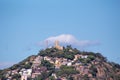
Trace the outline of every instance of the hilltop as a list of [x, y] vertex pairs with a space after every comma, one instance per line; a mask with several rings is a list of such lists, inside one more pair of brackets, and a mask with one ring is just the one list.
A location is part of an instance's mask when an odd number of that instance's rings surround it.
[[47, 48], [44, 50], [40, 50], [38, 54], [36, 55], [32, 55], [22, 61], [17, 64], [14, 65], [9, 68], [2, 70], [0, 70], [0, 79], [3, 80], [120, 80], [120, 65], [113, 62], [109, 62], [106, 57], [103, 56], [99, 53], [90, 52], [80, 51], [77, 49], [70, 46], [63, 47], [59, 46], [56, 44], [55, 46], [51, 48]]

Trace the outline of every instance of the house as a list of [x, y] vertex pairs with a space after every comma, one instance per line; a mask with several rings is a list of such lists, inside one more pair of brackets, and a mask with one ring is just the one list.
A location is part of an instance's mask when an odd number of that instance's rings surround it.
[[34, 78], [41, 74], [42, 72], [46, 72], [47, 70], [47, 68], [42, 66], [42, 67], [37, 68], [33, 68], [32, 71], [31, 79], [32, 78]]
[[31, 76], [32, 72], [32, 69], [23, 69], [19, 72], [21, 76], [21, 80], [27, 80], [27, 78]]
[[54, 79], [57, 79], [57, 77], [55, 73], [52, 73], [52, 76], [56, 78]]
[[18, 72], [22, 75], [24, 75], [31, 76], [32, 70], [33, 69], [26, 69], [23, 71]]
[[38, 68], [34, 68], [32, 72], [31, 78], [34, 78], [41, 74], [40, 69]]
[[68, 62], [66, 61], [62, 61], [61, 65], [67, 65]]
[[13, 75], [18, 73], [18, 70], [12, 70], [11, 73]]
[[89, 56], [87, 55], [82, 55], [81, 58], [87, 58]]
[[71, 66], [72, 64], [72, 62], [68, 62], [67, 65], [67, 66]]
[[61, 80], [69, 80], [65, 78], [67, 77], [62, 77]]
[[35, 56], [31, 56], [30, 58], [30, 62], [32, 62], [35, 58]]
[[54, 61], [52, 60], [48, 61], [52, 64], [54, 64]]
[[44, 60], [50, 61], [52, 59], [50, 57], [46, 56], [45, 55]]
[[22, 75], [21, 78], [21, 80], [27, 80], [27, 75]]
[[82, 64], [80, 63], [82, 62], [78, 61], [73, 65], [78, 66]]
[[58, 58], [55, 62], [55, 68], [60, 68], [61, 64], [61, 62]]
[[74, 60], [74, 61], [80, 58], [80, 55], [78, 54], [73, 56], [75, 57]]
[[12, 77], [10, 76], [6, 79], [8, 80], [12, 80]]
[[40, 65], [41, 64], [41, 60], [44, 58], [40, 56], [38, 56], [34, 59], [32, 67], [36, 67]]

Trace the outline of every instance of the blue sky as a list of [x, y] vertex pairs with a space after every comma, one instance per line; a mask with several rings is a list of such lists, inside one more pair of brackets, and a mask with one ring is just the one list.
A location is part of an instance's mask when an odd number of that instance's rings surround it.
[[105, 57], [107, 57], [109, 61], [113, 61], [119, 63], [120, 63], [120, 34], [120, 1], [118, 0], [67, 0], [16, 0], [0, 0], [0, 68], [5, 68], [5, 67], [18, 62], [33, 54], [37, 54], [39, 50], [44, 47], [42, 45], [40, 46], [36, 44], [52, 36], [58, 36], [62, 34], [69, 34], [74, 36], [77, 40], [82, 41], [86, 40], [93, 41], [97, 41], [101, 44], [97, 45], [92, 45], [84, 48], [84, 50], [89, 51], [98, 52], [102, 53]]

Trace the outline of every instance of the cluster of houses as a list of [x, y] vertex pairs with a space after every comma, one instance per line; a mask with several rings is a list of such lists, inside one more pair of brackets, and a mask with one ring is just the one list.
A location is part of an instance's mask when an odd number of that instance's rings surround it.
[[[89, 65], [90, 66], [85, 66], [81, 65], [81, 62], [80, 61], [76, 61], [80, 58], [84, 58], [82, 59], [88, 58], [88, 55], [86, 55], [76, 54], [75, 56], [74, 54], [74, 59], [73, 60], [69, 60], [65, 58], [61, 58], [53, 57], [55, 58], [46, 56], [45, 57], [41, 56], [36, 56], [35, 58], [35, 56], [30, 58], [30, 62], [32, 63], [32, 67], [29, 69], [22, 68], [22, 69], [18, 71], [19, 70], [13, 70], [12, 72], [8, 71], [8, 74], [12, 73], [12, 75], [16, 74], [20, 74], [21, 76], [21, 80], [27, 80], [28, 77], [29, 79], [29, 77], [34, 79], [36, 77], [42, 73], [42, 72], [47, 71], [48, 71], [47, 68], [42, 66], [41, 68], [40, 65], [42, 60], [46, 60], [53, 64], [54, 64], [55, 68], [55, 69], [59, 69], [62, 65], [70, 66], [74, 66], [76, 69], [77, 70], [82, 74], [79, 75], [83, 75], [88, 74], [89, 69], [87, 69], [91, 66]], [[54, 47], [60, 50], [63, 50], [63, 47], [60, 46], [58, 41], [55, 41], [55, 43]], [[52, 76], [55, 76], [53, 77], [57, 78], [56, 74], [53, 73]], [[9, 78], [8, 76], [8, 80], [11, 80], [10, 76]]]
[[[42, 73], [40, 72], [47, 71], [47, 68], [45, 67], [39, 67], [39, 65], [40, 65], [42, 60], [46, 60], [53, 64], [54, 64], [55, 68], [55, 69], [59, 69], [61, 66], [61, 65], [74, 66], [78, 66], [82, 63], [78, 62], [77, 62], [73, 65], [73, 64], [77, 59], [81, 57], [82, 58], [87, 58], [87, 55], [75, 55], [75, 56], [74, 60], [69, 60], [64, 58], [60, 58], [54, 57], [56, 58], [45, 56], [46, 57], [38, 56], [36, 57], [33, 62], [32, 69], [20, 70], [22, 71], [18, 73], [22, 73], [21, 76], [21, 80], [28, 80], [26, 78], [31, 76], [31, 78], [34, 78], [41, 74]], [[83, 71], [84, 74], [84, 68], [80, 68], [78, 69], [77, 67], [75, 68], [81, 71]], [[56, 77], [55, 73], [54, 75], [53, 73], [54, 77]]]
[[[29, 69], [22, 68], [21, 70], [17, 70], [16, 68], [16, 70], [8, 71], [7, 74], [9, 75], [10, 74], [14, 75], [15, 74], [20, 74], [21, 76], [21, 80], [27, 80], [27, 78], [32, 77], [30, 78], [34, 78], [41, 74], [42, 72], [47, 71], [47, 68], [46, 67], [42, 67], [38, 66], [40, 65], [42, 60], [46, 60], [53, 64], [54, 64], [55, 68], [55, 69], [59, 69], [61, 66], [62, 65], [72, 66], [76, 66], [76, 69], [84, 73], [84, 71], [85, 71], [87, 75], [87, 70], [84, 70], [87, 68], [84, 67], [83, 69], [82, 65], [80, 68], [79, 65], [81, 65], [81, 62], [77, 62], [73, 65], [74, 62], [79, 58], [85, 58], [89, 57], [86, 55], [82, 55], [79, 54], [75, 55], [75, 56], [74, 60], [69, 60], [64, 58], [60, 58], [54, 57], [55, 58], [46, 56], [45, 57], [41, 56], [37, 56], [33, 58], [33, 57], [30, 58], [30, 62], [32, 62], [32, 67]], [[9, 77], [6, 75], [8, 78], [8, 80], [11, 80], [11, 77]], [[56, 78], [56, 74], [52, 74], [55, 78]]]

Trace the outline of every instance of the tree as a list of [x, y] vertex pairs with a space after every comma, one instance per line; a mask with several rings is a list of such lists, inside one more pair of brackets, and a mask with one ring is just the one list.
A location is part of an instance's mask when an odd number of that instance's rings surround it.
[[54, 76], [49, 76], [49, 80], [56, 80]]
[[1, 76], [0, 79], [3, 80], [7, 80], [5, 76]]
[[44, 50], [40, 50], [42, 51], [39, 51], [38, 55], [43, 56], [47, 55], [47, 54]]
[[108, 59], [101, 54], [100, 53], [96, 53], [96, 57], [97, 57], [106, 62], [107, 60]]
[[52, 70], [54, 67], [54, 65], [50, 63], [50, 62], [46, 60], [42, 60], [41, 62], [41, 66], [43, 66], [47, 67], [48, 70]]
[[25, 64], [24, 67], [26, 69], [27, 69], [31, 68], [32, 64], [30, 61], [29, 63]]
[[68, 59], [73, 60], [74, 59], [74, 55], [69, 53], [65, 53], [67, 54], [64, 54], [64, 57]]
[[67, 45], [66, 49], [70, 50], [71, 48], [72, 50], [72, 46], [71, 45]]
[[58, 71], [56, 72], [58, 76], [62, 76], [63, 75], [67, 77], [70, 77], [70, 75], [79, 73], [80, 72], [76, 71], [74, 67], [70, 66], [61, 65], [63, 66], [60, 67], [60, 71]]
[[89, 55], [88, 57], [91, 61], [95, 59], [96, 58], [92, 55]]
[[17, 80], [21, 77], [20, 74], [14, 74], [12, 78], [13, 79], [17, 79]]
[[41, 75], [40, 74], [37, 78], [36, 76], [36, 80], [44, 80], [50, 76], [52, 74], [49, 72], [42, 72]]
[[95, 76], [96, 78], [96, 73], [98, 72], [96, 67], [93, 65], [90, 67], [90, 71], [94, 78]]

